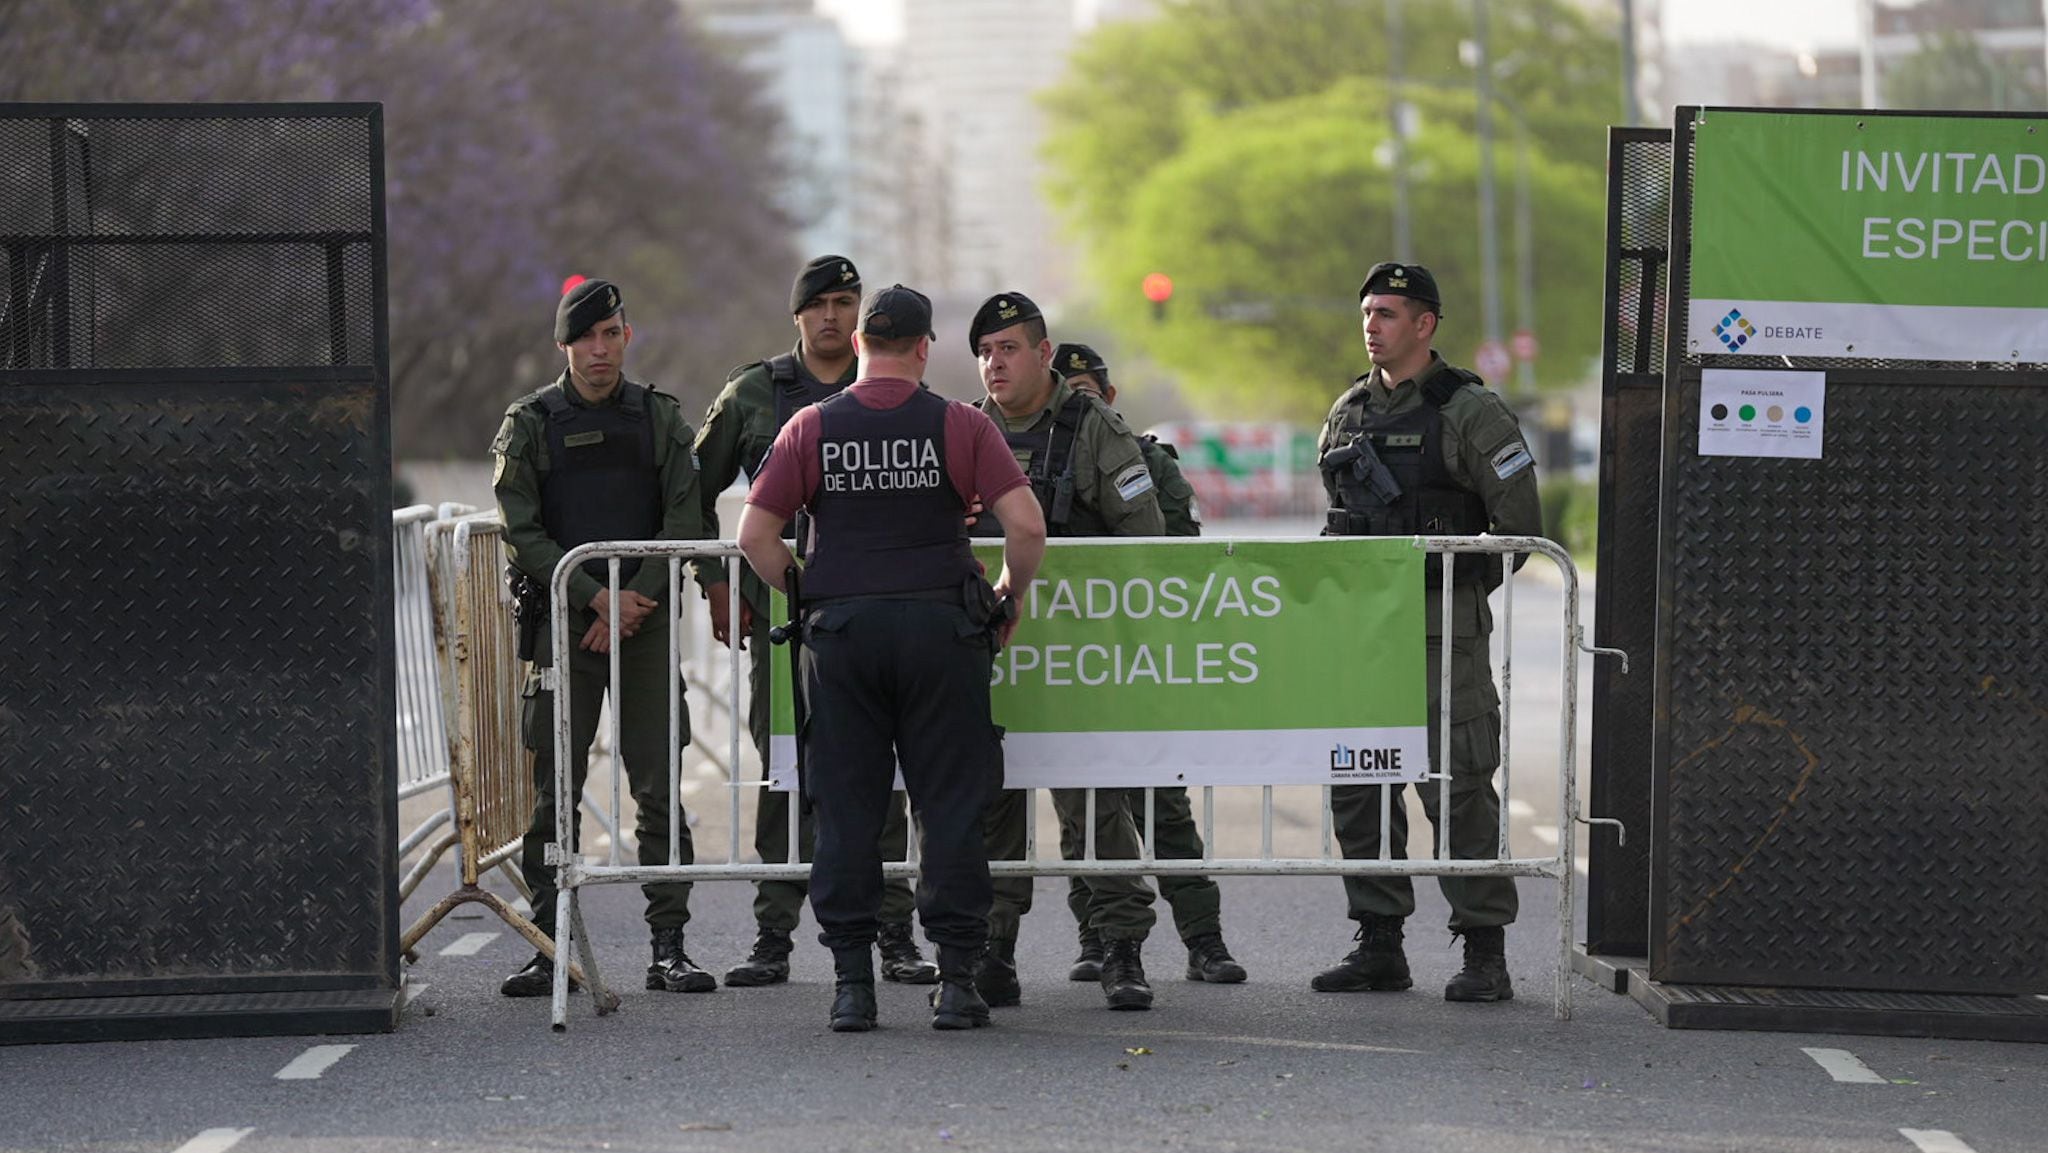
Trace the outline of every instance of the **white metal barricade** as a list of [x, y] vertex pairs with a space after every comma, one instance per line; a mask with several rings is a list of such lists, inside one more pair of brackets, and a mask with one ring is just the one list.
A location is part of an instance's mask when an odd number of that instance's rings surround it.
[[[1028, 808], [1025, 859], [989, 862], [995, 876], [1153, 875], [1484, 876], [1544, 878], [1557, 882], [1557, 960], [1553, 1006], [1559, 1020], [1570, 1016], [1577, 823], [1619, 823], [1579, 817], [1576, 777], [1579, 654], [1625, 655], [1587, 645], [1579, 620], [1577, 568], [1564, 548], [1543, 537], [1429, 537], [1407, 538], [1430, 554], [1495, 553], [1507, 560], [1499, 627], [1504, 644], [1497, 681], [1501, 696], [1502, 732], [1497, 781], [1501, 798], [1496, 857], [1454, 860], [1450, 855], [1451, 736], [1454, 564], [1441, 564], [1440, 679], [1437, 748], [1423, 788], [1436, 787], [1440, 813], [1434, 858], [1403, 859], [1392, 857], [1390, 790], [1382, 792], [1379, 857], [1349, 860], [1336, 850], [1328, 784], [1323, 789], [1320, 857], [1283, 857], [1274, 855], [1274, 785], [1202, 786], [1201, 829], [1205, 850], [1200, 858], [1161, 858], [1153, 855], [1157, 807], [1152, 789], [1146, 789], [1142, 857], [1103, 861], [1094, 857], [1094, 788], [1087, 789], [1084, 855], [1077, 859], [1040, 858], [1035, 805]], [[1556, 565], [1562, 579], [1556, 835], [1552, 853], [1535, 856], [1511, 855], [1508, 796], [1512, 773], [1514, 554], [1543, 556]], [[573, 851], [574, 805], [558, 804], [558, 838], [549, 855], [558, 869], [558, 931], [572, 934], [600, 1016], [617, 1005], [601, 984], [576, 892], [586, 884], [806, 878], [811, 866], [800, 862], [793, 828], [787, 862], [741, 861], [741, 791], [765, 782], [740, 782], [728, 771], [729, 843], [725, 861], [679, 864], [682, 680], [678, 676], [670, 689], [670, 845], [667, 865], [622, 864], [615, 839], [607, 861], [589, 864]], [[740, 618], [737, 546], [731, 542], [594, 542], [569, 551], [554, 572], [551, 627], [556, 653], [570, 652], [565, 605], [569, 573], [588, 560], [608, 560], [610, 595], [617, 598], [621, 559], [667, 560], [670, 668], [682, 664], [679, 606], [684, 605], [685, 561], [719, 557], [729, 565], [729, 612], [736, 629]], [[1260, 853], [1256, 856], [1219, 857], [1215, 852], [1215, 789], [1261, 789]], [[737, 646], [726, 651], [724, 677], [696, 676], [701, 685], [722, 680], [726, 689], [720, 710], [730, 721], [726, 766], [739, 766], [745, 711], [739, 694], [744, 678]], [[545, 675], [554, 690], [557, 797], [568, 797], [571, 768], [570, 694], [561, 691], [559, 664]], [[568, 980], [558, 966], [552, 1006], [553, 1028], [566, 1029]], [[915, 876], [916, 836], [906, 860], [884, 864], [887, 876]], [[618, 630], [614, 620], [611, 642], [610, 684], [619, 681]], [[621, 799], [615, 773], [611, 802], [615, 821]]]
[[[402, 800], [450, 786], [450, 775], [443, 694], [445, 674], [435, 640], [436, 623], [426, 546], [426, 525], [437, 519], [437, 509], [426, 504], [393, 511], [393, 549], [396, 641], [397, 795]], [[397, 856], [404, 859], [451, 819], [451, 807], [438, 808], [401, 839]], [[411, 887], [403, 887], [400, 898], [410, 895]]]

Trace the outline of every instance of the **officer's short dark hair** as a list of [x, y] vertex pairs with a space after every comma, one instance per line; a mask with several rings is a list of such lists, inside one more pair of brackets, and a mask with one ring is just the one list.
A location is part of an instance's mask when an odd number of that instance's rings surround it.
[[916, 336], [902, 337], [885, 337], [866, 333], [862, 334], [863, 347], [870, 353], [891, 356], [902, 356], [910, 354], [915, 348], [921, 337]]
[[1047, 340], [1049, 333], [1048, 327], [1043, 317], [1034, 317], [1023, 324], [1027, 343], [1035, 346]]

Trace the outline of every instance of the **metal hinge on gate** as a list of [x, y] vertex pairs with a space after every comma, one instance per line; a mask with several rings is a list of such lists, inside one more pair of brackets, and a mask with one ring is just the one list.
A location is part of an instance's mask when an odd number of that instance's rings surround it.
[[[1578, 817], [1579, 823], [1590, 825], [1608, 825], [1614, 827], [1617, 833], [1617, 845], [1626, 846], [1626, 828], [1624, 823], [1618, 819], [1608, 818]], [[548, 846], [552, 849], [556, 846]]]
[[1627, 675], [1629, 671], [1629, 659], [1626, 651], [1616, 648], [1601, 647], [1588, 644], [1585, 640], [1582, 627], [1578, 631], [1577, 643], [1580, 650], [1591, 655], [1620, 658], [1622, 675]]

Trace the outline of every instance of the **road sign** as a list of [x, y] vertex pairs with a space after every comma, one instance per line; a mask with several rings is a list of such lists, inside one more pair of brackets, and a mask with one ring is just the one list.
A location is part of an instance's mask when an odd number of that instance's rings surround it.
[[1528, 329], [1519, 329], [1511, 336], [1510, 347], [1514, 358], [1519, 361], [1532, 362], [1539, 356], [1539, 344], [1535, 333]]
[[1498, 341], [1485, 341], [1477, 350], [1474, 357], [1474, 367], [1481, 376], [1489, 380], [1495, 380], [1506, 375], [1512, 366], [1510, 355], [1505, 345]]

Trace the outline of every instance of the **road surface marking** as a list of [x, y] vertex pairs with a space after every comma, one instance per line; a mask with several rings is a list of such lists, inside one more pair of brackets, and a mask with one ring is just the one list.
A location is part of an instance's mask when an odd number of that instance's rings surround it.
[[1846, 1050], [1825, 1048], [1805, 1048], [1801, 1050], [1823, 1068], [1836, 1082], [1853, 1083], [1886, 1084], [1886, 1080], [1874, 1072], [1859, 1059]]
[[[1201, 1043], [1232, 1044], [1325, 1051], [1425, 1055], [1425, 1051], [1398, 1047], [1240, 1035], [1213, 1034], [1189, 1031], [1145, 1030], [1143, 1036], [1149, 1038], [1167, 1038]], [[1107, 1037], [1127, 1040], [1137, 1034], [1128, 1032], [1084, 1031], [1084, 1035]], [[1020, 1032], [1041, 1032], [1052, 1036], [1054, 1031], [1025, 1028]], [[1072, 1030], [1062, 1031], [1062, 1035], [1072, 1035]]]
[[1555, 848], [1559, 842], [1559, 832], [1554, 826], [1537, 825], [1532, 827], [1531, 831], [1536, 838], [1548, 847]]
[[1941, 1130], [1900, 1129], [1899, 1132], [1924, 1153], [1975, 1153], [1971, 1146], [1955, 1136], [1952, 1132]]
[[421, 983], [407, 982], [402, 993], [401, 1009], [408, 1007], [431, 986]]
[[275, 1074], [275, 1079], [286, 1080], [305, 1080], [318, 1079], [323, 1073], [356, 1047], [352, 1044], [332, 1044], [311, 1047]]
[[174, 1153], [223, 1153], [253, 1131], [253, 1128], [216, 1128], [203, 1131], [177, 1149]]
[[477, 932], [466, 934], [441, 949], [438, 956], [468, 956], [475, 955], [497, 938], [500, 934], [493, 932]]
[[1536, 814], [1535, 806], [1525, 800], [1513, 798], [1508, 801], [1508, 808], [1511, 816], [1524, 819], [1533, 818]]

